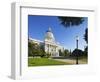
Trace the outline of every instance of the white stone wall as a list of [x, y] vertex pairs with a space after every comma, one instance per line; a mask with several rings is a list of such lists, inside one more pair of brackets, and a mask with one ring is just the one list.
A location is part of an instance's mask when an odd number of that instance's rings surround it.
[[60, 45], [58, 45], [55, 43], [56, 44], [52, 43], [54, 44], [47, 42], [46, 41], [44, 46], [46, 47], [44, 48], [46, 53], [50, 53], [52, 55], [50, 56], [57, 57], [59, 56], [59, 49], [62, 48], [58, 46]]

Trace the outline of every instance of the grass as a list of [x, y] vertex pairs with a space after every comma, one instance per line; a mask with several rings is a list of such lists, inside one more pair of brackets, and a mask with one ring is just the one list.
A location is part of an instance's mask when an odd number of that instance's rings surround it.
[[[58, 65], [75, 65], [76, 63], [76, 59], [75, 58], [69, 59], [55, 59], [41, 58], [37, 58], [29, 57], [28, 60], [28, 65], [29, 67], [34, 66], [45, 66]], [[88, 62], [88, 58], [86, 57], [82, 57], [77, 60], [79, 60], [79, 64], [87, 64]]]
[[65, 65], [69, 64], [69, 63], [58, 61], [53, 59], [43, 58], [28, 58], [28, 66], [43, 66], [56, 65]]

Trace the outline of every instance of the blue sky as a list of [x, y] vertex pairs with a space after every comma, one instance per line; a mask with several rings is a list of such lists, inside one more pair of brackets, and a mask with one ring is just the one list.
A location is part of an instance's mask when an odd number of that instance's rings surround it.
[[84, 50], [84, 46], [86, 46], [86, 43], [83, 36], [84, 36], [85, 30], [87, 28], [88, 24], [88, 18], [86, 17], [84, 18], [85, 20], [83, 23], [78, 26], [74, 26], [67, 28], [66, 28], [62, 25], [60, 23], [57, 17], [58, 16], [40, 16], [28, 15], [28, 33], [29, 37], [36, 39], [38, 39], [44, 41], [46, 31], [47, 31], [50, 26], [52, 30], [52, 31], [57, 42], [59, 42], [61, 45], [70, 50], [70, 49], [73, 50], [76, 48], [76, 39], [75, 41], [76, 36], [79, 36], [79, 48], [83, 50]]

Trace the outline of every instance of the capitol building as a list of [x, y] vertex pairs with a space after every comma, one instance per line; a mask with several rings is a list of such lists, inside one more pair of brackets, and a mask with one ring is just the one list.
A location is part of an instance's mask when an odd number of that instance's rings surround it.
[[49, 28], [46, 32], [44, 38], [45, 36], [44, 41], [36, 40], [38, 39], [29, 38], [29, 42], [30, 41], [44, 47], [44, 51], [47, 53], [51, 54], [51, 57], [59, 57], [59, 50], [64, 51], [64, 47], [59, 44], [55, 39], [54, 35], [50, 27]]

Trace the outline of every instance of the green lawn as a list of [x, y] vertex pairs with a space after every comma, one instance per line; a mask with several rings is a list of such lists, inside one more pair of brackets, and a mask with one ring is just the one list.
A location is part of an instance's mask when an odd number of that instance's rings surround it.
[[69, 63], [58, 61], [52, 59], [44, 58], [28, 58], [28, 66], [42, 66], [55, 65], [65, 65], [69, 64]]

